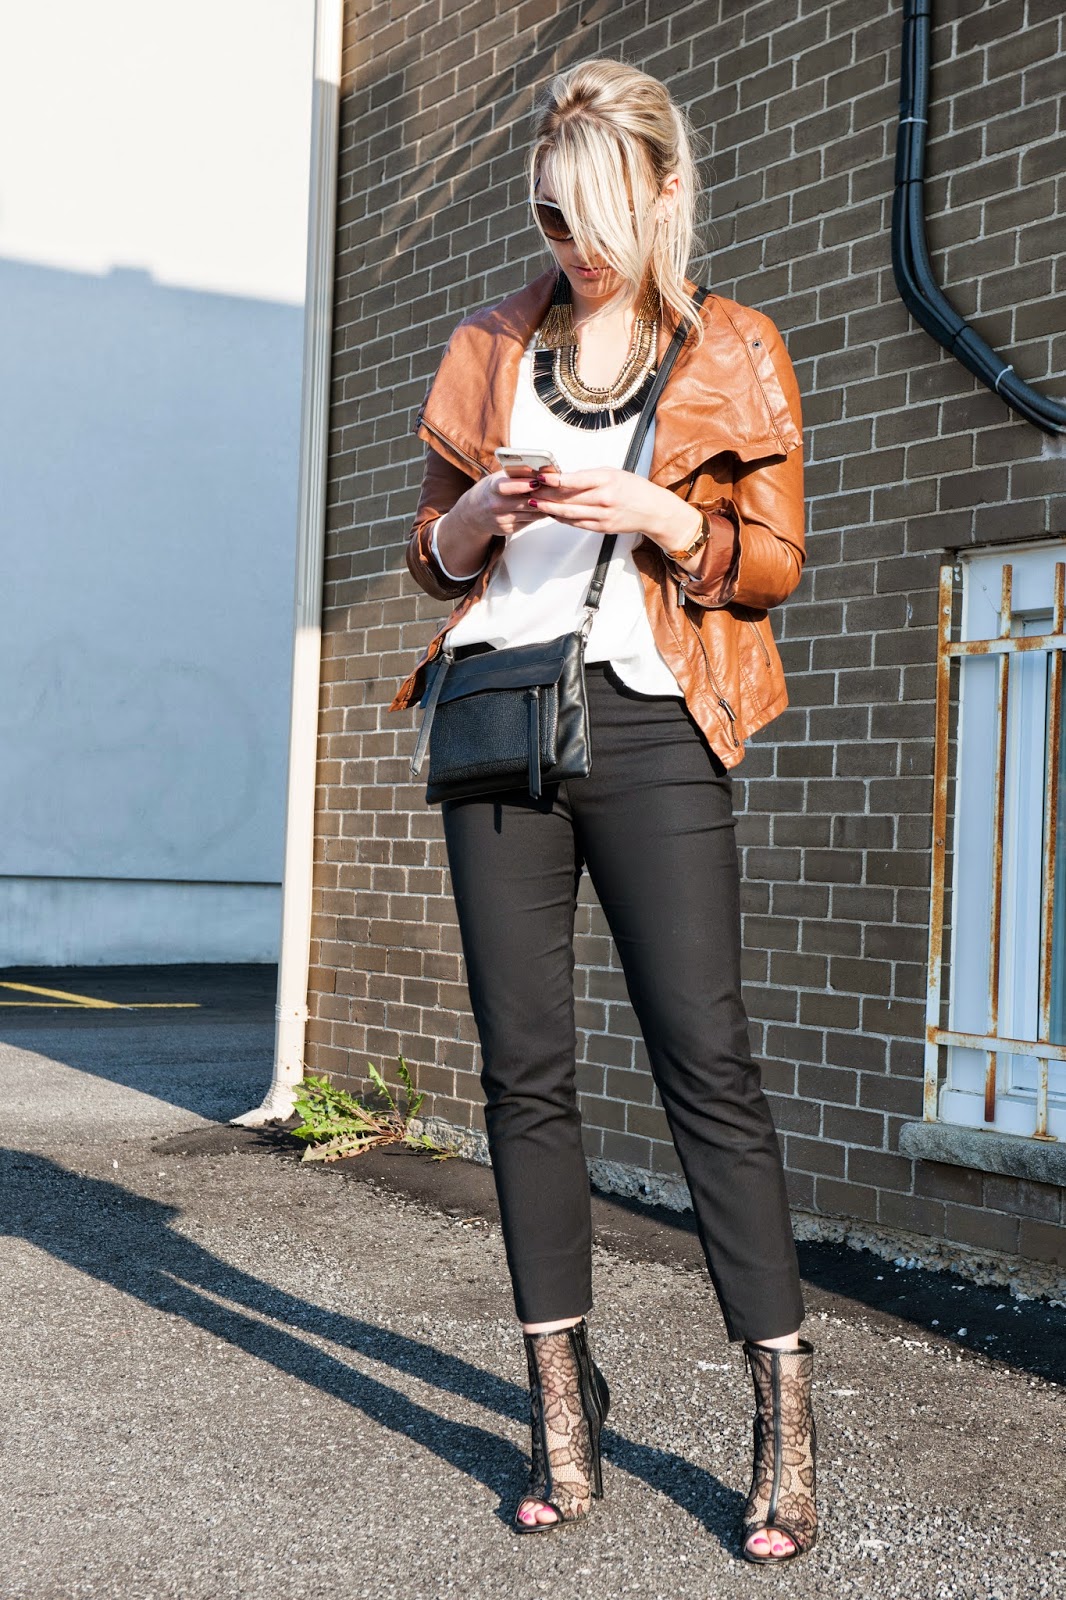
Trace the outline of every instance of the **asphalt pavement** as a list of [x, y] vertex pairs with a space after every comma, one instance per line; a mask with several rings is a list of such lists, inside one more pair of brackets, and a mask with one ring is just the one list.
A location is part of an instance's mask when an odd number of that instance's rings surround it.
[[565, 1596], [601, 1600], [766, 1595], [1006, 1600], [1066, 1597], [1065, 1311], [839, 1246], [802, 1245], [808, 1336], [815, 1345], [822, 1539], [811, 1556], [775, 1570], [740, 1562], [735, 1527], [750, 1472], [751, 1398], [738, 1348], [728, 1346], [689, 1220], [597, 1196], [593, 1351], [612, 1385], [612, 1408], [604, 1440], [606, 1496], [586, 1524], [536, 1538], [514, 1538], [506, 1524], [528, 1469], [528, 1392], [488, 1170], [393, 1149], [331, 1166], [305, 1164], [285, 1131], [232, 1129], [226, 1120], [263, 1098], [272, 1050], [274, 974], [267, 967], [1, 973], [0, 1020], [2, 1398], [4, 1517], [0, 1595], [38, 1600], [259, 1600]]

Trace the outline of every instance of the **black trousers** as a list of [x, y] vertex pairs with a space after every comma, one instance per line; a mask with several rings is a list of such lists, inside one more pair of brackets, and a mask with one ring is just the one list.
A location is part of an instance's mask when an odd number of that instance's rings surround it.
[[739, 879], [730, 778], [679, 698], [636, 695], [605, 666], [588, 666], [593, 763], [589, 777], [553, 786], [537, 801], [524, 791], [444, 802], [443, 822], [474, 1017], [481, 1040], [487, 1133], [517, 1314], [526, 1323], [582, 1315], [592, 1307], [590, 1191], [575, 1084], [574, 923], [579, 875], [587, 867], [615, 943], [671, 1132], [692, 1197], [699, 1235], [730, 1339], [767, 1339], [797, 1329], [804, 1314], [778, 1140], [750, 1048], [740, 981]]

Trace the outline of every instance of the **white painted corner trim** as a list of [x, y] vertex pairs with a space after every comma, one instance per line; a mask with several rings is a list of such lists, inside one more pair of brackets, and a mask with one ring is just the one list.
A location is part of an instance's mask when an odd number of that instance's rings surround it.
[[321, 618], [328, 446], [343, 17], [343, 0], [316, 0], [301, 421], [292, 679], [275, 1050], [272, 1084], [261, 1106], [231, 1120], [238, 1125], [257, 1126], [287, 1118], [293, 1110], [296, 1088], [303, 1076], [310, 949], [316, 760], [321, 662]]

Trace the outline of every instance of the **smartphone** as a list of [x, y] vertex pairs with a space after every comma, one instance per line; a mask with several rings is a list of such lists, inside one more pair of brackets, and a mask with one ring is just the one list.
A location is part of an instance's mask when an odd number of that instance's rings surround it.
[[511, 476], [526, 476], [546, 470], [557, 472], [561, 470], [557, 461], [551, 451], [535, 448], [518, 448], [500, 447], [495, 453], [501, 467]]

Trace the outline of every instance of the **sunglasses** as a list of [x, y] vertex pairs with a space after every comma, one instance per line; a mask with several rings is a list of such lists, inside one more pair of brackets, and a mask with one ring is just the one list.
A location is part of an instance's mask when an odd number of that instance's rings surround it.
[[534, 201], [530, 201], [532, 208], [541, 229], [548, 239], [561, 243], [571, 241], [574, 236], [561, 209], [557, 205]]

